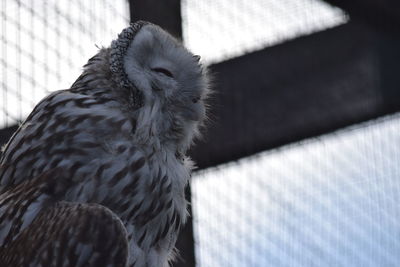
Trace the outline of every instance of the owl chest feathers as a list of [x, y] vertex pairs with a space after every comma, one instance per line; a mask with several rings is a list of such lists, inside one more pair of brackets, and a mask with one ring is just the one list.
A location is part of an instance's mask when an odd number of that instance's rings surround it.
[[[29, 169], [32, 178], [55, 167], [63, 170], [63, 175], [56, 180], [67, 185], [64, 191], [58, 198], [69, 202], [98, 203], [107, 207], [115, 213], [126, 226], [129, 234], [128, 239], [132, 242], [131, 247], [137, 246], [139, 251], [159, 246], [161, 250], [168, 251], [186, 217], [186, 201], [184, 197], [184, 189], [190, 176], [191, 160], [176, 156], [176, 146], [161, 139], [157, 125], [159, 117], [154, 110], [143, 110], [141, 125], [129, 118], [110, 101], [104, 103], [102, 99], [94, 99], [89, 96], [61, 91], [51, 95], [40, 104], [15, 136], [3, 159], [5, 163], [14, 162], [13, 177], [28, 178], [23, 171]], [[5, 187], [9, 183], [21, 183], [18, 179], [8, 179], [8, 171], [2, 174], [2, 182]], [[67, 183], [61, 182], [68, 179]]]
[[[142, 259], [144, 263], [149, 261], [148, 255], [153, 255], [150, 259], [157, 259], [161, 262], [165, 262], [174, 246], [180, 227], [185, 223], [187, 215], [187, 205], [184, 194], [184, 189], [189, 179], [192, 163], [188, 158], [178, 156], [175, 150], [158, 139], [156, 134], [151, 131], [155, 129], [150, 123], [147, 136], [140, 139], [147, 138], [144, 146], [139, 141], [125, 140], [105, 140], [103, 145], [109, 153], [107, 157], [113, 162], [108, 169], [102, 168], [103, 164], [98, 164], [96, 173], [100, 174], [102, 182], [97, 184], [97, 188], [93, 193], [93, 201], [107, 206], [119, 216], [125, 225], [127, 230], [130, 249], [130, 261]], [[86, 190], [79, 189], [75, 192], [81, 192]], [[89, 188], [96, 187], [93, 183]], [[154, 266], [162, 266], [155, 263]]]
[[[184, 194], [184, 189], [189, 179], [192, 167], [192, 163], [188, 158], [178, 155], [176, 146], [160, 137], [159, 123], [160, 115], [153, 109], [144, 109], [137, 115], [142, 123], [134, 123], [115, 110], [109, 110], [106, 117], [96, 122], [96, 140], [91, 140], [98, 143], [98, 147], [88, 152], [94, 155], [88, 163], [80, 166], [73, 160], [69, 162], [67, 168], [71, 170], [76, 181], [71, 189], [66, 192], [66, 200], [73, 202], [90, 202], [99, 203], [111, 209], [122, 221], [126, 225], [131, 243], [131, 247], [136, 247], [135, 251], [146, 250], [156, 246], [162, 251], [168, 251], [175, 242], [177, 232], [186, 219], [186, 202]], [[92, 105], [91, 116], [105, 116], [97, 114]], [[83, 145], [78, 141], [70, 143], [77, 147]], [[86, 130], [90, 136], [91, 125], [86, 125]], [[79, 140], [84, 140], [85, 133], [81, 133]], [[76, 166], [72, 169], [71, 164]]]

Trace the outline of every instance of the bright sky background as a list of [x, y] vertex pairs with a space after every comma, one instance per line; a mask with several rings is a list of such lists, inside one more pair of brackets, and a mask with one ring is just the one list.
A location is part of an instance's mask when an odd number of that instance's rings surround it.
[[279, 267], [283, 266], [304, 267], [317, 266], [376, 267], [397, 266], [400, 261], [400, 164], [400, 113], [385, 118], [355, 126], [327, 135], [259, 154], [252, 157], [197, 173], [192, 180], [192, 199], [197, 261], [200, 267], [269, 267]]
[[277, 44], [289, 39], [308, 34], [345, 23], [348, 19], [347, 15], [341, 10], [318, 0], [257, 0], [253, 1], [243, 0], [208, 0], [204, 1], [182, 0], [183, 37], [186, 45], [195, 53], [202, 56], [203, 60], [208, 63], [218, 62], [269, 46]]
[[96, 46], [108, 46], [121, 30], [129, 24], [129, 9], [127, 0], [87, 0], [83, 1], [77, 0], [60, 1], [54, 0], [31, 0], [13, 1], [7, 0], [0, 3], [1, 17], [0, 34], [1, 38], [0, 49], [0, 79], [2, 89], [0, 93], [0, 128], [13, 124], [27, 116], [37, 102], [51, 91], [69, 88], [81, 72], [82, 67], [98, 50]]

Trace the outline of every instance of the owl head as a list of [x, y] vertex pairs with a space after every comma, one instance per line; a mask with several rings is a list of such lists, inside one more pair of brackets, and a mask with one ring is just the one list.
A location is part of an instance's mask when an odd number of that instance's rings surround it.
[[111, 45], [111, 69], [116, 83], [130, 92], [131, 106], [137, 108], [142, 117], [138, 119], [138, 127], [153, 124], [153, 131], [163, 138], [178, 141], [187, 148], [194, 136], [198, 135], [198, 129], [203, 123], [206, 117], [206, 105], [205, 101], [209, 93], [209, 82], [206, 68], [200, 64], [200, 57], [193, 54], [183, 46], [180, 42], [158, 26], [147, 22], [139, 21], [126, 28]]

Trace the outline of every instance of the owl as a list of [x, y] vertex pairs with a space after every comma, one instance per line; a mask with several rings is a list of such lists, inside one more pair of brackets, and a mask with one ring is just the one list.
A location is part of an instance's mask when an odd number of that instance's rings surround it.
[[194, 165], [186, 153], [195, 138], [199, 136], [206, 117], [206, 101], [209, 91], [209, 81], [206, 68], [200, 64], [199, 57], [192, 54], [181, 43], [159, 27], [148, 22], [138, 21], [123, 30], [108, 48], [101, 48], [97, 54], [88, 60], [81, 74], [70, 89], [53, 92], [39, 103], [6, 145], [0, 163], [0, 266], [168, 266], [174, 255], [174, 248], [178, 233], [187, 218], [187, 204], [184, 191]]

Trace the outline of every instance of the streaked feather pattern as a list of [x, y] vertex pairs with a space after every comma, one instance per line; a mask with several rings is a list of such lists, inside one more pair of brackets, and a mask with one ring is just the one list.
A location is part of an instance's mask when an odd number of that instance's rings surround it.
[[84, 67], [84, 71], [70, 89], [53, 92], [39, 103], [7, 144], [0, 163], [0, 266], [167, 266], [173, 255], [174, 245], [180, 228], [186, 221], [186, 203], [184, 192], [193, 164], [185, 155], [205, 118], [205, 101], [208, 91], [207, 73], [195, 57], [173, 38], [157, 26], [146, 22], [137, 22], [124, 30], [109, 48], [102, 48]]

